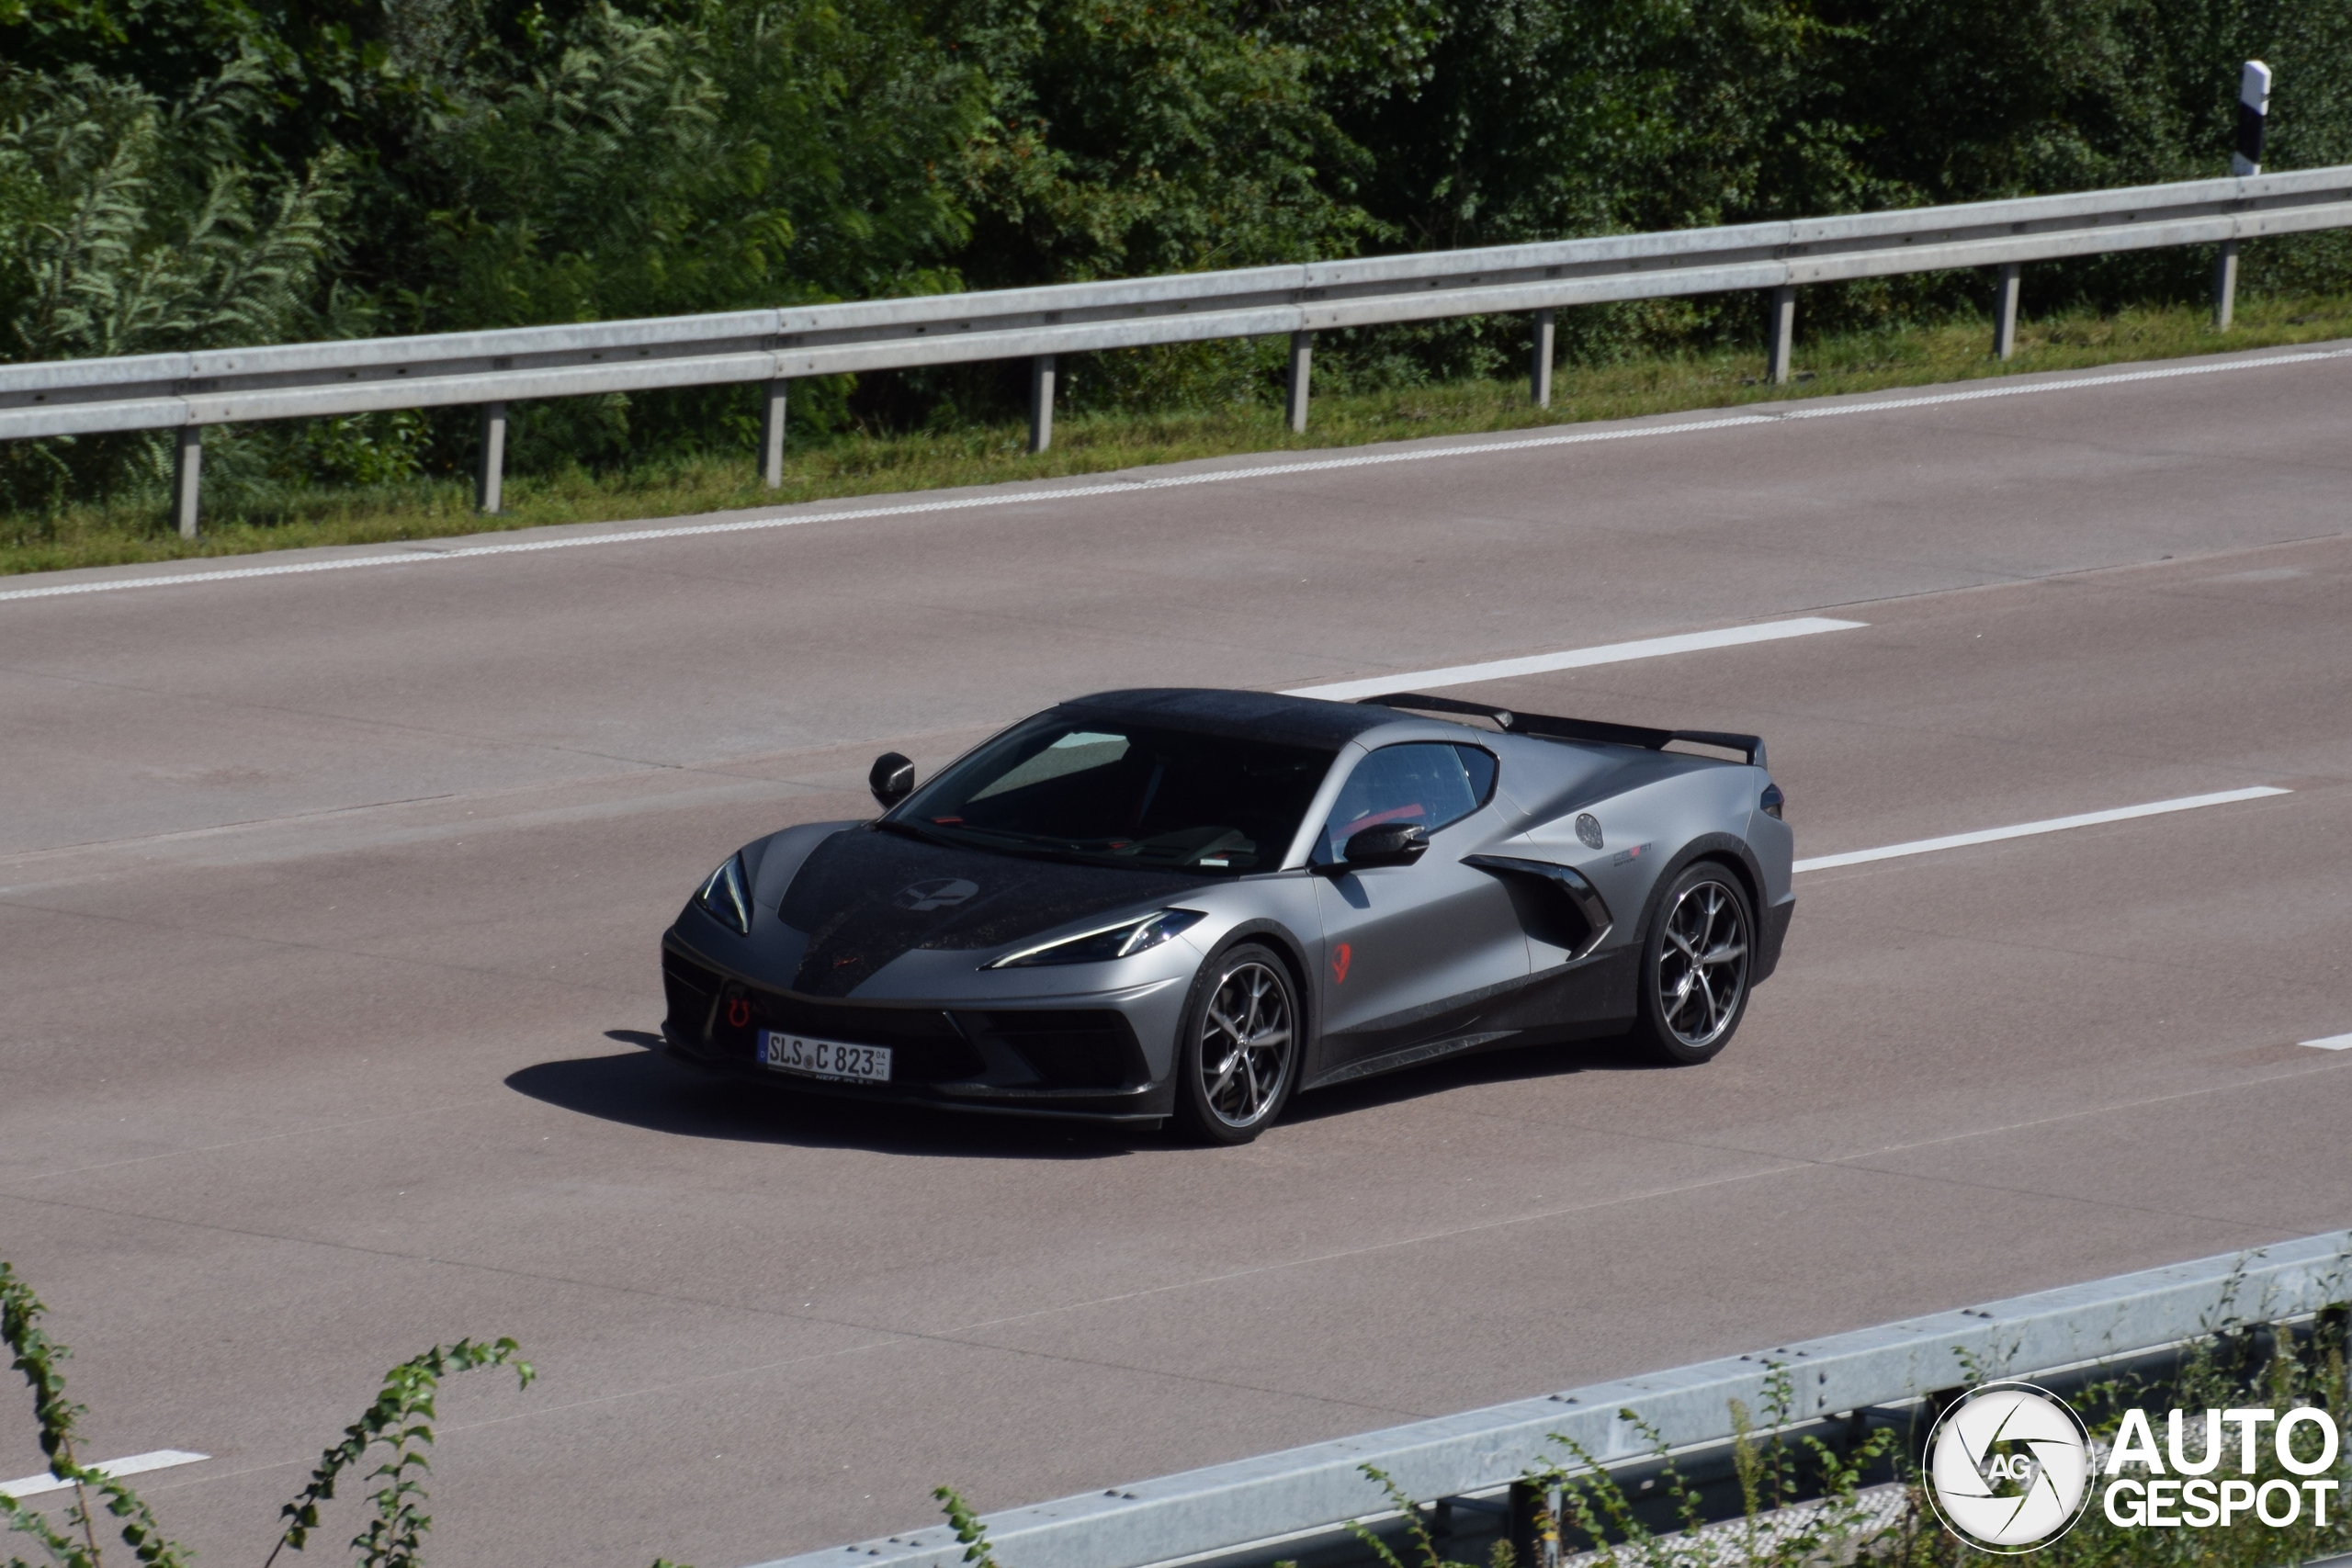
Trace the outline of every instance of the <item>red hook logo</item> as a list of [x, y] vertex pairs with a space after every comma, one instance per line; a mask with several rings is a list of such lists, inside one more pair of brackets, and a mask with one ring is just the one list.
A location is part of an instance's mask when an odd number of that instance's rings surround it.
[[1342, 942], [1335, 948], [1331, 964], [1335, 984], [1344, 984], [1351, 961], [1351, 945]]
[[728, 1007], [728, 1019], [731, 1026], [740, 1028], [749, 1024], [751, 1018], [751, 1010], [746, 999], [740, 995], [730, 998]]

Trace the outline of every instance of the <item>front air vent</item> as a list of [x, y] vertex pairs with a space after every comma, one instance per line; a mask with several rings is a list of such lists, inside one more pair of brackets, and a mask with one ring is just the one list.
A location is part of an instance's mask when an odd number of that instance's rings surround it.
[[1062, 1089], [1115, 1089], [1146, 1081], [1148, 1075], [1132, 1029], [1122, 1013], [1109, 1010], [1023, 1010], [959, 1014], [967, 1028], [1018, 1055], [1047, 1087]]

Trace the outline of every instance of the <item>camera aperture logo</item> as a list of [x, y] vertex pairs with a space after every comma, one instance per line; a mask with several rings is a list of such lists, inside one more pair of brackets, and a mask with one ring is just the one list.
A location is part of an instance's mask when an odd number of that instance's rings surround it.
[[1962, 1540], [1989, 1552], [2013, 1554], [2032, 1551], [2060, 1537], [2079, 1519], [2089, 1498], [2091, 1471], [2089, 1437], [2084, 1423], [2064, 1401], [2033, 1384], [2006, 1382], [1981, 1385], [1947, 1408], [1929, 1435], [1928, 1492], [1940, 1519]]
[[[2080, 1521], [2098, 1490], [2105, 1519], [2118, 1528], [2228, 1528], [2248, 1517], [2276, 1529], [2295, 1524], [2305, 1513], [2323, 1528], [2340, 1482], [2329, 1475], [2339, 1455], [2339, 1432], [2331, 1413], [2321, 1408], [2206, 1410], [2199, 1424], [2177, 1408], [2165, 1414], [2162, 1443], [2146, 1410], [2125, 1410], [2112, 1442], [2095, 1449], [2084, 1422], [2064, 1400], [2033, 1384], [2004, 1381], [1978, 1386], [1944, 1411], [1928, 1438], [1926, 1492], [1940, 1521], [1962, 1541], [1990, 1553], [2020, 1554], [2052, 1543]], [[2241, 1478], [2256, 1475], [2265, 1426], [2279, 1465], [2296, 1478], [2228, 1479], [2223, 1461], [2234, 1458]]]

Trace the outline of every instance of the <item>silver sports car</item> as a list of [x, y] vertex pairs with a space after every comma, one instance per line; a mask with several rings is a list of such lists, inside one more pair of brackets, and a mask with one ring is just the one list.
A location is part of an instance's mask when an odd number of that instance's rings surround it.
[[[679, 1061], [808, 1090], [975, 1110], [1180, 1124], [1211, 1142], [1244, 1143], [1275, 1120], [1292, 1094], [1475, 1049], [1626, 1035], [1667, 1063], [1703, 1063], [1724, 1047], [1777, 959], [1792, 912], [1792, 837], [1758, 738], [1549, 717], [1407, 693], [1348, 704], [1232, 690], [1117, 691], [1068, 702], [1004, 730], [917, 789], [911, 762], [891, 752], [874, 764], [877, 819], [796, 826], [748, 844], [713, 872], [663, 938], [667, 1050]], [[1666, 749], [1677, 742], [1736, 753], [1740, 760]]]

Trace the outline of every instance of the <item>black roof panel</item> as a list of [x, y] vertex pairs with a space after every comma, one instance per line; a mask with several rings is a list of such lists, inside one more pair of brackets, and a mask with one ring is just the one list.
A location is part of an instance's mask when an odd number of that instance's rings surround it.
[[1147, 688], [1100, 693], [1059, 704], [1062, 710], [1114, 716], [1136, 721], [1298, 744], [1337, 746], [1372, 729], [1401, 722], [1397, 713], [1379, 707], [1257, 692], [1203, 688]]

